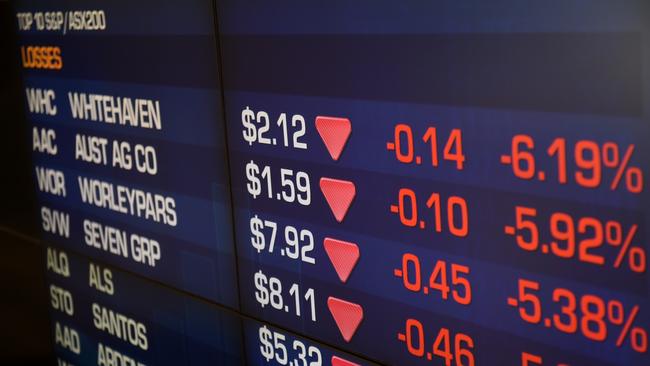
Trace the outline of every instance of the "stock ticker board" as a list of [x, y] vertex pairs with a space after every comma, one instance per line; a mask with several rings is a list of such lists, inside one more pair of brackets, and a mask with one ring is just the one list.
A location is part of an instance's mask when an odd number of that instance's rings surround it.
[[646, 181], [650, 158], [650, 3], [641, 0], [457, 1], [208, 1], [20, 1], [14, 3], [36, 189], [52, 315], [52, 333], [60, 364], [137, 365], [143, 364], [356, 365], [489, 365], [546, 366], [649, 365], [650, 304], [647, 264], [649, 198]]

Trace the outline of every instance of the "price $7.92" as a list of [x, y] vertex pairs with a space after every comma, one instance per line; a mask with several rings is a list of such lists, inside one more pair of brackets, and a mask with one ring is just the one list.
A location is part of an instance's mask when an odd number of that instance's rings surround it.
[[[277, 246], [280, 247], [279, 252], [281, 256], [285, 256], [291, 259], [298, 259], [306, 263], [315, 264], [315, 259], [311, 254], [314, 248], [314, 237], [311, 231], [307, 229], [299, 229], [290, 225], [284, 226], [284, 243]], [[263, 252], [274, 253], [278, 228], [278, 223], [268, 220], [263, 220], [256, 215], [250, 219], [251, 244], [259, 253]]]

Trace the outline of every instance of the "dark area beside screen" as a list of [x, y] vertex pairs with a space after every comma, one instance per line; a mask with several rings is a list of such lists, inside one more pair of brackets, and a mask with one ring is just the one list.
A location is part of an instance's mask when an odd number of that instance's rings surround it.
[[0, 1], [0, 56], [0, 68], [3, 72], [0, 81], [0, 111], [2, 111], [2, 120], [0, 124], [2, 140], [0, 144], [0, 165], [3, 171], [0, 183], [0, 226], [32, 236], [36, 236], [35, 216], [34, 212], [35, 198], [31, 176], [31, 162], [28, 141], [28, 128], [25, 122], [20, 77], [17, 53], [15, 49], [15, 31], [10, 2], [6, 1]]
[[43, 248], [31, 239], [13, 235], [0, 230], [0, 242], [4, 253], [0, 258], [0, 288], [3, 294], [0, 303], [0, 320], [5, 330], [0, 337], [1, 350], [0, 355], [0, 365], [49, 365], [53, 359], [48, 309], [49, 307], [45, 283], [43, 255]]
[[2, 113], [0, 153], [0, 165], [3, 171], [0, 186], [0, 245], [3, 251], [0, 257], [0, 289], [2, 296], [0, 303], [0, 320], [5, 330], [0, 338], [0, 365], [43, 365], [51, 363], [53, 357], [49, 323], [47, 292], [45, 290], [45, 284], [42, 248], [36, 241], [35, 232], [33, 187], [30, 176], [31, 163], [27, 142], [27, 129], [24, 120], [20, 87], [21, 83], [15, 51], [15, 37], [10, 2], [0, 0], [0, 67], [3, 71], [0, 81], [0, 109]]

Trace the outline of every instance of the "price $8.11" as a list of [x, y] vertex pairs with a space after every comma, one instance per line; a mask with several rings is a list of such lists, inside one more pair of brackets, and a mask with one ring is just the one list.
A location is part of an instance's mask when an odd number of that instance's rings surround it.
[[[288, 224], [284, 229], [284, 244], [280, 244], [280, 248], [279, 252], [281, 256], [285, 256], [291, 259], [299, 259], [306, 263], [315, 264], [315, 258], [310, 255], [314, 248], [314, 237], [311, 231], [306, 229], [299, 229]], [[256, 215], [250, 219], [251, 243], [258, 253], [264, 251], [268, 251], [268, 253], [273, 253], [275, 248], [278, 226], [276, 222], [261, 219]]]
[[274, 189], [274, 182], [272, 175], [272, 171], [270, 166], [260, 166], [252, 160], [246, 166], [247, 185], [246, 185], [248, 193], [255, 199], [264, 192], [269, 199], [275, 199], [289, 203], [296, 202], [304, 206], [310, 205], [311, 201], [311, 188], [309, 175], [305, 172], [282, 168], [280, 170], [280, 188], [278, 192]]
[[297, 317], [301, 317], [303, 313], [303, 307], [306, 307], [311, 321], [316, 322], [315, 296], [315, 292], [311, 287], [303, 292], [298, 284], [292, 284], [288, 292], [289, 299], [285, 302], [285, 295], [281, 280], [275, 277], [268, 277], [260, 270], [254, 274], [255, 292], [255, 298], [262, 308], [270, 305], [274, 309], [289, 313], [291, 310]]
[[320, 351], [317, 347], [305, 344], [299, 340], [295, 339], [292, 343], [292, 350], [296, 353], [295, 357], [290, 355], [286, 345], [287, 341], [286, 336], [279, 332], [269, 330], [266, 324], [259, 329], [260, 352], [262, 356], [268, 362], [274, 361], [281, 365], [287, 365], [322, 366], [322, 356]]

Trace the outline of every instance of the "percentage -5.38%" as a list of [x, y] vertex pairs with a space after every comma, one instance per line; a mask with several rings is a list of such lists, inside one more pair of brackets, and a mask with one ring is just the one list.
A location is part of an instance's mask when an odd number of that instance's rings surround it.
[[[513, 174], [519, 179], [530, 180], [547, 181], [553, 179], [561, 184], [574, 183], [581, 187], [593, 189], [605, 185], [611, 191], [622, 189], [635, 194], [642, 193], [644, 186], [644, 174], [640, 167], [633, 165], [632, 161], [636, 147], [633, 143], [624, 148], [613, 142], [600, 143], [589, 140], [581, 140], [571, 144], [564, 138], [556, 138], [545, 148], [540, 149], [532, 136], [520, 134], [512, 137], [510, 153], [501, 156], [500, 160], [502, 164], [511, 166]], [[548, 171], [539, 167], [548, 164], [554, 165]]]
[[[616, 220], [604, 220], [594, 217], [576, 217], [566, 212], [554, 212], [547, 216], [539, 215], [537, 209], [531, 207], [515, 206], [515, 224], [504, 226], [505, 235], [514, 236], [518, 246], [525, 251], [547, 254], [566, 259], [574, 259], [581, 262], [601, 266], [608, 265], [615, 269], [620, 269], [626, 267], [634, 273], [645, 273], [647, 265], [646, 252], [643, 246], [635, 241], [635, 236], [639, 229], [637, 223], [626, 226]], [[613, 254], [607, 254], [608, 247]]]
[[[599, 296], [590, 294], [580, 295], [567, 288], [555, 288], [549, 293], [543, 291], [540, 282], [519, 278], [518, 283], [517, 295], [507, 299], [507, 305], [517, 309], [521, 319], [530, 324], [541, 324], [545, 327], [569, 334], [577, 334], [594, 341], [603, 342], [609, 339], [614, 339], [617, 347], [622, 347], [627, 341], [632, 350], [639, 353], [647, 353], [648, 345], [648, 334], [643, 324], [638, 324], [642, 321], [637, 319], [641, 309], [639, 305], [626, 306], [623, 302], [615, 299], [606, 300]], [[611, 329], [618, 328], [617, 332]]]

